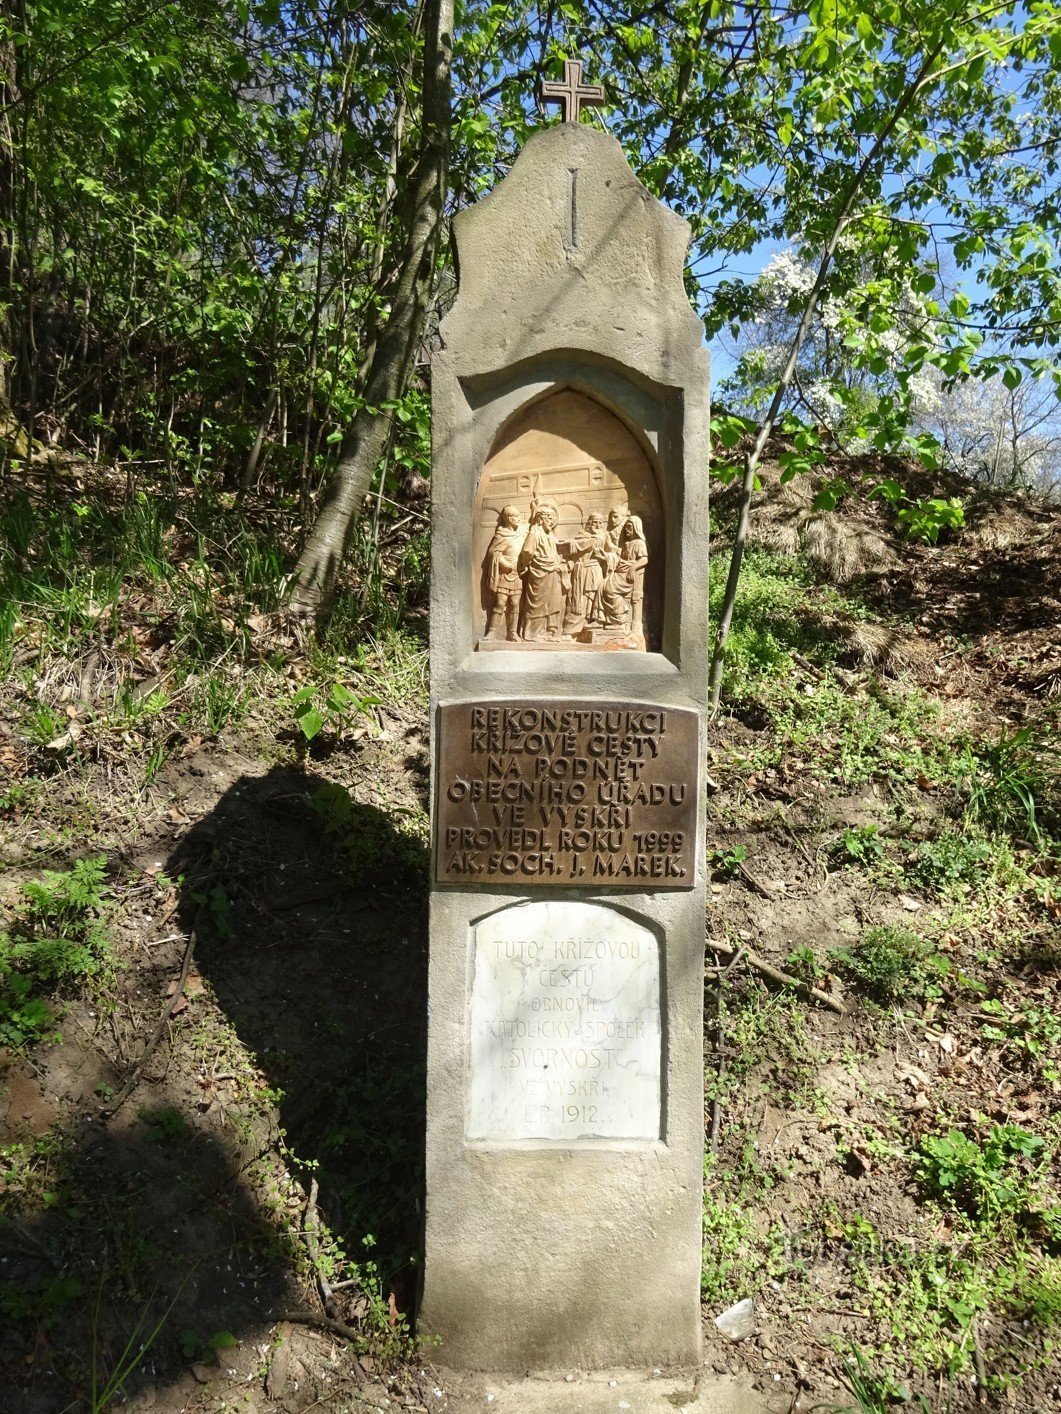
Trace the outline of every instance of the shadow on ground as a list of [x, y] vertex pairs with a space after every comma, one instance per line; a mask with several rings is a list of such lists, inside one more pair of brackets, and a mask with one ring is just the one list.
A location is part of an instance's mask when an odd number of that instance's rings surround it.
[[[385, 1305], [411, 1310], [421, 1234], [426, 1026], [425, 860], [422, 845], [400, 822], [306, 771], [278, 767], [262, 777], [244, 776], [181, 838], [164, 863], [165, 873], [179, 881], [177, 909], [167, 929], [198, 934], [189, 1003], [175, 1018], [134, 1093], [115, 1115], [92, 1120], [48, 1155], [44, 1217], [7, 1219], [0, 1229], [0, 1408], [32, 1414], [90, 1407], [94, 1364], [99, 1392], [112, 1372], [159, 1327], [123, 1387], [145, 1409], [182, 1407], [217, 1367], [236, 1361], [236, 1343], [258, 1342], [258, 1365], [271, 1322], [280, 1312], [319, 1307], [304, 1253], [304, 1195], [287, 1177], [318, 1181], [320, 1216], [354, 1262], [375, 1261], [371, 1284]], [[85, 1044], [80, 1083], [104, 1107], [115, 1076]], [[364, 1292], [353, 1284], [336, 1295], [333, 1315], [352, 1324], [366, 1318]], [[160, 996], [180, 965], [182, 938], [155, 953]], [[16, 1196], [20, 1179], [17, 1153], [5, 1180]]]

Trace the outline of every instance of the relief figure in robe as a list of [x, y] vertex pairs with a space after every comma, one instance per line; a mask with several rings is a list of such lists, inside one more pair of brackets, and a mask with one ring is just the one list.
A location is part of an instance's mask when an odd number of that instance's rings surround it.
[[618, 558], [602, 589], [601, 604], [605, 624], [637, 634], [642, 632], [644, 577], [648, 554], [641, 516], [629, 515], [618, 536], [619, 546]]
[[584, 525], [566, 545], [566, 555], [571, 567], [563, 630], [565, 638], [573, 638], [588, 626], [601, 623], [601, 594], [608, 565], [604, 519], [599, 513], [590, 511], [586, 517]]
[[610, 558], [608, 569], [609, 573], [618, 561], [620, 554], [620, 537], [623, 529], [629, 517], [629, 509], [625, 503], [620, 503], [609, 510], [607, 520], [607, 527], [605, 537], [605, 547]]
[[564, 583], [566, 567], [559, 554], [555, 533], [559, 514], [554, 506], [544, 505], [533, 510], [531, 526], [518, 557], [518, 568], [523, 584], [519, 629], [520, 637], [527, 641], [559, 639], [564, 609]]
[[500, 511], [496, 528], [486, 553], [484, 564], [489, 610], [488, 619], [484, 637], [489, 639], [503, 636], [510, 642], [517, 641], [519, 609], [523, 586], [519, 571], [519, 556], [528, 528], [521, 525], [519, 508], [507, 505]]

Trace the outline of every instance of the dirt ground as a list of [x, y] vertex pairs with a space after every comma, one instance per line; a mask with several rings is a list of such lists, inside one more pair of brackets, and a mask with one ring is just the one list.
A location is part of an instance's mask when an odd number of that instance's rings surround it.
[[[426, 993], [426, 713], [409, 705], [375, 710], [370, 731], [301, 753], [265, 707], [235, 731], [186, 740], [128, 810], [128, 795], [108, 761], [48, 769], [45, 793], [0, 814], [0, 909], [13, 909], [23, 880], [92, 850], [107, 854], [117, 981], [106, 997], [65, 1002], [59, 1043], [4, 1055], [0, 1094], [7, 1161], [0, 1284], [8, 1296], [0, 1329], [0, 1410], [24, 1414], [91, 1408], [115, 1370], [126, 1370], [117, 1406], [144, 1412], [495, 1408], [489, 1387], [435, 1369], [428, 1346], [411, 1358], [399, 1337], [415, 1316], [422, 1214]], [[710, 1193], [724, 1171], [760, 1173], [769, 1188], [745, 1192], [749, 1233], [785, 1232], [756, 1295], [755, 1335], [734, 1345], [714, 1325], [720, 1302], [705, 1300], [705, 1379], [736, 1382], [777, 1411], [857, 1408], [836, 1337], [857, 1345], [881, 1340], [882, 1317], [865, 1291], [846, 1214], [868, 1214], [888, 1243], [949, 1242], [947, 1220], [921, 1202], [906, 1166], [888, 1161], [888, 1143], [923, 1133], [943, 1113], [1045, 1123], [1058, 1107], [1058, 1083], [1043, 1086], [985, 1045], [976, 1002], [945, 985], [941, 998], [900, 1010], [869, 1010], [827, 958], [871, 926], [927, 917], [939, 901], [829, 852], [838, 835], [855, 826], [927, 839], [946, 808], [938, 790], [876, 780], [851, 790], [821, 778], [811, 751], [762, 769], [751, 759], [771, 727], [752, 703], [721, 719], [712, 736], [708, 842], [713, 857], [743, 850], [741, 868], [714, 867], [707, 923], [705, 1057], [709, 1075], [741, 1063], [743, 1040], [727, 1031], [735, 1006], [751, 997], [784, 1041], [707, 1111]], [[911, 549], [864, 588], [897, 645], [888, 674], [932, 690], [945, 709], [994, 722], [1040, 720], [1061, 684], [1060, 520], [1029, 517], [1008, 529], [987, 513], [952, 550]], [[1026, 946], [989, 965], [1035, 989], [1044, 1008], [1058, 1005], [1057, 916], [1018, 900]], [[803, 948], [823, 963], [817, 985], [846, 1011], [779, 991], [745, 962], [718, 980], [738, 945], [782, 969]], [[1038, 1350], [1014, 1386], [990, 1395], [994, 1407], [1044, 1412], [1061, 1404], [1061, 1368], [1050, 1350]], [[981, 1408], [975, 1371], [949, 1381], [912, 1374], [908, 1389], [941, 1410]], [[13, 728], [0, 737], [11, 774], [45, 770]], [[981, 1329], [984, 1350], [1011, 1350], [1021, 1330]], [[852, 692], [876, 672], [852, 647]], [[705, 1260], [730, 1258], [725, 1239], [709, 1233]], [[808, 663], [804, 685], [812, 692], [821, 672]], [[331, 1290], [323, 1320], [321, 1274]], [[360, 1332], [359, 1354], [343, 1336]]]

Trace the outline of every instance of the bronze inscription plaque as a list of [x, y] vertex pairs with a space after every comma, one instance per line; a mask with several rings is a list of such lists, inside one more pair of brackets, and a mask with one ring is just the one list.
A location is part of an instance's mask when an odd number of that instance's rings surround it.
[[496, 701], [442, 706], [439, 713], [435, 865], [437, 882], [457, 884], [580, 885], [591, 888], [680, 889], [694, 887], [699, 722], [694, 710], [638, 703], [567, 700]]

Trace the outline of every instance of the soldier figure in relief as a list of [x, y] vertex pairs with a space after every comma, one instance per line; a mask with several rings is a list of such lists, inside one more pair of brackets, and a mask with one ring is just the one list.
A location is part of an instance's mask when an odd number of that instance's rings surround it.
[[519, 508], [506, 505], [499, 514], [497, 525], [487, 551], [485, 566], [490, 608], [484, 637], [489, 638], [499, 636], [503, 624], [507, 641], [517, 641], [519, 609], [523, 587], [518, 568], [519, 557], [528, 529], [521, 525]]

